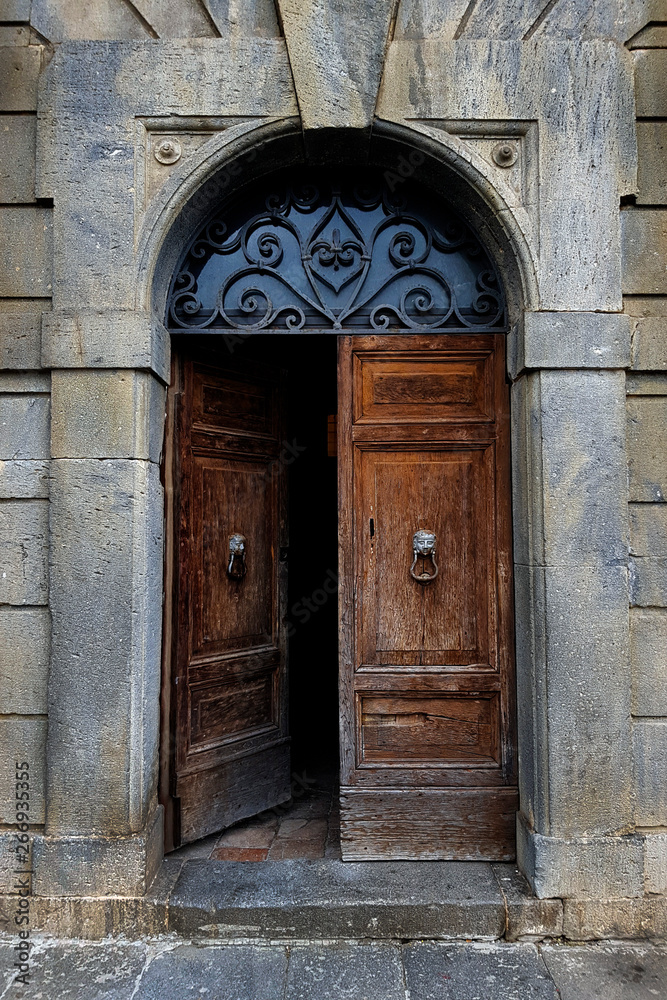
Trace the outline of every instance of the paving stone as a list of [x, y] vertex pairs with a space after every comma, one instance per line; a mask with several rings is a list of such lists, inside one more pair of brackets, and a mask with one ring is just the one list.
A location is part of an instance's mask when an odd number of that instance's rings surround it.
[[317, 840], [325, 837], [327, 824], [325, 819], [315, 819], [311, 820], [305, 818], [289, 818], [282, 820], [279, 826], [277, 834], [277, 838], [288, 838], [306, 840]]
[[535, 946], [531, 945], [468, 945], [414, 944], [403, 948], [403, 957], [410, 1000], [508, 1000], [558, 1000], [558, 994]]
[[399, 947], [393, 945], [338, 943], [324, 946], [296, 946], [291, 949], [285, 1000], [343, 1000], [347, 998], [358, 1000], [405, 1000], [400, 953]]
[[13, 942], [8, 941], [5, 943], [0, 941], [0, 990], [7, 986], [13, 978], [14, 973], [12, 969], [13, 963], [15, 959], [15, 953], [13, 949]]
[[602, 945], [589, 946], [542, 946], [541, 951], [542, 957], [558, 988], [561, 1000], [660, 1000], [665, 994], [667, 979], [667, 948], [656, 949]]
[[303, 841], [295, 841], [288, 839], [276, 840], [271, 847], [268, 853], [268, 860], [273, 861], [281, 861], [291, 859], [300, 859], [313, 860], [324, 858], [324, 852], [325, 842], [323, 837], [319, 842]]
[[162, 952], [150, 964], [142, 976], [132, 1000], [182, 1000], [186, 997], [197, 997], [203, 1000], [278, 1000], [283, 994], [287, 963], [286, 948], [278, 947], [233, 945], [235, 946], [199, 947], [184, 945], [171, 950]]
[[331, 809], [331, 794], [323, 795], [316, 794], [300, 800], [296, 800], [290, 805], [289, 814], [290, 819], [304, 818], [307, 819], [314, 819], [328, 816]]
[[216, 847], [235, 848], [263, 848], [268, 849], [274, 839], [278, 822], [277, 818], [270, 817], [266, 820], [253, 820], [239, 824], [224, 832], [217, 842]]
[[205, 859], [211, 857], [211, 852], [218, 842], [219, 834], [216, 833], [179, 848], [168, 856], [172, 858], [178, 858], [182, 860], [189, 859]]
[[505, 931], [505, 904], [490, 864], [461, 862], [396, 862], [344, 863], [334, 860], [292, 860], [246, 863], [186, 860], [169, 902], [169, 930], [195, 937], [231, 937], [246, 936], [304, 938], [359, 937], [370, 938], [499, 938]]
[[30, 985], [13, 984], [11, 991], [12, 1000], [36, 1000], [40, 998], [52, 1000], [130, 1000], [139, 974], [145, 962], [145, 946], [141, 944], [122, 944], [106, 941], [102, 944], [59, 944], [36, 949], [30, 960]]

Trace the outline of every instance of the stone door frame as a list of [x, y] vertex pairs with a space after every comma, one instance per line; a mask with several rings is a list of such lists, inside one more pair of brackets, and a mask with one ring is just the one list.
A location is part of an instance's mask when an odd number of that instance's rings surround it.
[[[540, 273], [550, 262], [540, 258], [532, 210], [501, 177], [482, 146], [435, 124], [393, 125], [376, 120], [372, 133], [334, 130], [311, 147], [311, 160], [335, 147], [348, 160], [367, 155], [398, 174], [421, 156], [415, 177], [433, 185], [446, 178], [448, 195], [493, 255], [505, 284], [509, 309], [508, 373], [512, 381], [512, 435], [520, 805], [517, 860], [539, 896], [641, 895], [642, 842], [631, 834], [630, 670], [628, 652], [627, 538], [624, 368], [629, 364], [630, 330], [626, 316], [612, 312], [560, 311], [540, 310]], [[246, 120], [229, 126], [176, 165], [139, 222], [135, 244], [135, 295], [133, 308], [58, 309], [43, 318], [43, 364], [53, 370], [51, 554], [54, 629], [50, 682], [46, 830], [35, 842], [35, 890], [44, 896], [144, 892], [162, 858], [162, 822], [157, 796], [164, 503], [158, 468], [163, 439], [165, 386], [169, 378], [169, 336], [161, 321], [168, 283], [184, 241], [222, 195], [247, 178], [303, 160], [300, 122], [289, 118], [264, 124]], [[529, 166], [535, 135], [526, 122], [509, 137]], [[527, 199], [537, 196], [528, 180], [522, 188]], [[86, 781], [94, 760], [100, 780]], [[77, 669], [82, 658], [92, 665], [87, 674]], [[66, 280], [76, 289], [76, 264]]]

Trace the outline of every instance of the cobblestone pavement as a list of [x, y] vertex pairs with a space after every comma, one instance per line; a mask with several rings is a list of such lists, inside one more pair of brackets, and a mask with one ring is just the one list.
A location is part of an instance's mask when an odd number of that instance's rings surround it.
[[196, 945], [166, 939], [136, 943], [109, 941], [98, 943], [36, 941], [30, 960], [30, 985], [13, 982], [11, 943], [0, 943], [0, 957], [3, 973], [0, 1000], [177, 1000], [394, 1000], [663, 1000], [667, 995], [667, 946], [600, 943], [586, 946], [485, 943], [386, 942], [252, 943]]

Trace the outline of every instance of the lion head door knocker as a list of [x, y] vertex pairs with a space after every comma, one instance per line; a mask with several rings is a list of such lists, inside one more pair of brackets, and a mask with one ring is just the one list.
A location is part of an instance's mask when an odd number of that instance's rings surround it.
[[229, 536], [229, 560], [227, 568], [227, 574], [231, 579], [240, 580], [245, 576], [247, 568], [246, 563], [246, 553], [247, 541], [245, 536], [239, 533], [235, 533]]
[[[427, 530], [419, 530], [414, 533], [412, 542], [413, 546], [413, 560], [410, 569], [410, 574], [414, 580], [421, 584], [427, 584], [433, 581], [438, 574], [438, 567], [436, 563], [434, 553], [435, 553], [436, 537], [434, 532]], [[433, 569], [431, 573], [427, 572], [425, 567], [421, 574], [414, 573], [418, 558], [426, 559], [430, 559]]]

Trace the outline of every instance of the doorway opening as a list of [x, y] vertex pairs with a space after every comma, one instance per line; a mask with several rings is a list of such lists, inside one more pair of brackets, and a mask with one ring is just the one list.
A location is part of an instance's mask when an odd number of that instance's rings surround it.
[[[309, 771], [335, 761], [337, 714], [340, 718], [340, 839], [342, 860], [513, 860], [517, 786], [511, 547], [509, 400], [505, 361], [506, 311], [500, 275], [478, 238], [445, 200], [412, 179], [398, 193], [378, 170], [352, 176], [310, 170], [254, 183], [222, 206], [192, 237], [172, 277], [164, 318], [176, 349], [170, 400], [171, 481], [167, 484], [168, 516], [166, 655], [163, 690], [163, 773], [171, 775], [162, 792], [176, 847], [278, 809], [308, 790]], [[337, 460], [331, 455], [337, 411]], [[337, 650], [334, 593], [339, 605]]]
[[287, 595], [285, 625], [287, 652], [291, 794], [288, 800], [178, 849], [182, 856], [204, 856], [226, 860], [278, 860], [292, 858], [340, 857], [338, 808], [339, 776], [338, 623], [338, 519], [336, 429], [337, 406], [337, 337], [321, 335], [259, 335], [244, 337], [175, 338], [174, 347], [183, 362], [187, 357], [223, 369], [228, 366], [239, 372], [265, 367], [284, 373], [284, 428], [278, 451], [266, 471], [266, 479], [284, 478], [287, 495], [287, 532], [281, 558], [287, 556]]

